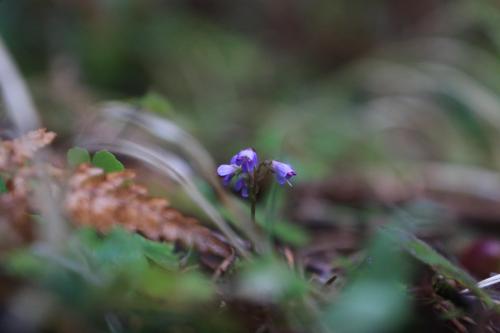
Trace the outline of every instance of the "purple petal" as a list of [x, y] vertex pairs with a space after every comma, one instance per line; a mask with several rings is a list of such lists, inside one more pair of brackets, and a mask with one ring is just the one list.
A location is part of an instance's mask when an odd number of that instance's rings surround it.
[[244, 186], [241, 192], [242, 197], [247, 198], [248, 198], [249, 194], [249, 190], [247, 186]]
[[257, 154], [255, 152], [254, 158], [250, 161], [249, 162], [249, 168], [252, 170], [256, 168], [257, 167], [259, 163], [259, 159]]
[[239, 178], [236, 182], [234, 186], [234, 188], [237, 192], [241, 191], [242, 187], [243, 189], [245, 185], [245, 179], [243, 178]]
[[251, 160], [255, 159], [257, 155], [253, 148], [247, 148], [241, 151], [237, 154], [238, 158], [246, 158], [247, 160]]
[[234, 186], [235, 191], [237, 192], [241, 192], [242, 197], [247, 198], [248, 196], [249, 190], [245, 178], [241, 177], [236, 182]]
[[233, 179], [234, 174], [229, 174], [231, 175], [224, 176], [223, 181], [224, 186], [228, 186], [230, 184], [232, 177]]
[[288, 180], [294, 176], [296, 176], [296, 173], [294, 169], [288, 164], [273, 160], [271, 166], [272, 170], [275, 172], [276, 178], [279, 184], [281, 185], [285, 184]]
[[278, 174], [276, 174], [276, 178], [277, 182], [281, 185], [284, 185], [286, 183], [287, 179], [286, 177], [283, 177]]
[[258, 158], [257, 154], [253, 148], [246, 148], [238, 153], [235, 157], [233, 157], [231, 161], [234, 161], [236, 165], [241, 166], [243, 172], [248, 173], [252, 172], [258, 164]]
[[237, 166], [233, 165], [223, 164], [219, 166], [217, 170], [217, 174], [222, 177], [227, 176], [233, 174], [237, 170]]

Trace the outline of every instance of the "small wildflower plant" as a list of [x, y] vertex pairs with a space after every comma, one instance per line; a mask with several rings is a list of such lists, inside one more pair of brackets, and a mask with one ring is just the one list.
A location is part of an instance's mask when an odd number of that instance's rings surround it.
[[217, 169], [218, 175], [223, 178], [223, 182], [225, 186], [231, 186], [244, 198], [250, 198], [252, 205], [252, 216], [254, 218], [256, 197], [259, 189], [259, 184], [268, 173], [272, 173], [276, 176], [276, 181], [281, 185], [287, 184], [291, 185], [290, 179], [297, 175], [295, 171], [289, 164], [274, 160], [267, 160], [260, 162], [257, 152], [252, 148], [245, 148], [231, 158], [229, 164], [222, 164]]

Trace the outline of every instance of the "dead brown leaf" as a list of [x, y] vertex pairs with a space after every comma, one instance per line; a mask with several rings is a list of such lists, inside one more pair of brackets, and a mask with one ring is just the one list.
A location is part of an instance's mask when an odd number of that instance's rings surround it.
[[79, 167], [69, 181], [69, 189], [66, 198], [66, 208], [72, 218], [78, 225], [94, 227], [101, 232], [105, 232], [116, 226], [121, 226], [132, 232], [137, 232], [152, 240], [160, 241], [177, 242], [186, 248], [193, 247], [203, 253], [209, 253], [221, 257], [229, 257], [232, 253], [230, 247], [209, 229], [200, 224], [196, 219], [185, 216], [170, 206], [168, 200], [150, 196], [146, 188], [134, 183], [135, 173], [129, 169], [121, 172], [107, 173], [100, 169], [84, 164]]
[[49, 132], [45, 129], [39, 129], [30, 132], [25, 135], [13, 140], [8, 140], [0, 142], [0, 171], [11, 171], [15, 168], [23, 166], [28, 161], [32, 159], [35, 153], [40, 149], [50, 144], [54, 139], [56, 135], [54, 132]]
[[51, 143], [55, 137], [55, 133], [46, 131], [46, 129], [39, 129], [13, 140], [0, 141], [0, 172], [4, 173], [3, 178], [7, 186], [7, 193], [0, 195], [0, 227], [4, 240], [3, 244], [14, 245], [24, 241], [30, 241], [33, 237], [33, 229], [30, 222], [30, 209], [28, 201], [29, 189], [29, 180], [34, 177], [35, 169], [26, 162], [32, 159], [36, 151]]

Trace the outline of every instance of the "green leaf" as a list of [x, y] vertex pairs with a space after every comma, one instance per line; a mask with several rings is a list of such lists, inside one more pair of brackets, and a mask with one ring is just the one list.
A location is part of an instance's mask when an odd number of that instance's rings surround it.
[[139, 287], [144, 293], [153, 297], [159, 298], [172, 303], [197, 303], [207, 301], [213, 297], [214, 293], [214, 287], [211, 281], [197, 271], [175, 272], [166, 272], [157, 268], [152, 268], [145, 271], [140, 277]]
[[173, 253], [174, 249], [172, 244], [161, 243], [148, 240], [138, 235], [134, 236], [141, 239], [143, 255], [147, 258], [161, 267], [168, 269], [174, 269], [178, 268], [179, 264], [179, 259], [177, 255]]
[[378, 233], [372, 241], [368, 251], [367, 259], [352, 273], [347, 286], [334, 301], [326, 307], [323, 318], [332, 331], [350, 333], [394, 332], [406, 320], [411, 308], [411, 300], [404, 286], [408, 283], [410, 268], [405, 261], [401, 250], [394, 247], [384, 233]]
[[275, 223], [270, 227], [273, 230], [269, 230], [269, 227], [264, 227], [267, 231], [271, 231], [273, 236], [277, 237], [281, 241], [294, 246], [301, 246], [307, 244], [310, 238], [305, 229], [295, 224], [283, 221]]
[[290, 222], [284, 221], [274, 221], [269, 218], [265, 224], [264, 219], [260, 218], [262, 215], [258, 213], [256, 223], [268, 233], [282, 242], [289, 244], [293, 246], [302, 246], [308, 243], [310, 238], [306, 230], [302, 227], [296, 224]]
[[108, 173], [122, 171], [124, 170], [124, 165], [111, 153], [105, 150], [101, 150], [94, 154], [92, 161], [93, 165], [102, 169]]
[[355, 333], [362, 333], [383, 332], [390, 331], [401, 324], [402, 319], [406, 317], [409, 307], [409, 299], [403, 289], [393, 283], [380, 280], [363, 278], [347, 288], [340, 297], [337, 303], [331, 305], [327, 312], [326, 318], [326, 323], [334, 330], [338, 332]]
[[90, 163], [90, 156], [89, 152], [85, 149], [80, 147], [74, 147], [70, 149], [69, 149], [67, 153], [67, 162], [70, 166], [74, 167], [84, 163]]
[[9, 192], [8, 191], [5, 181], [0, 176], [0, 194], [5, 193]]
[[282, 301], [293, 298], [298, 298], [304, 295], [308, 289], [308, 282], [301, 278], [282, 261], [272, 257], [259, 259], [247, 264], [243, 271], [239, 281], [239, 293], [243, 296], [259, 301]]
[[94, 229], [86, 228], [81, 228], [78, 233], [78, 238], [81, 244], [84, 244], [86, 248], [90, 249], [92, 260], [97, 267], [113, 267], [113, 269], [125, 270], [129, 271], [137, 268], [142, 269], [147, 265], [148, 260], [154, 263], [164, 269], [174, 270], [178, 268], [178, 257], [174, 252], [173, 245], [151, 241], [137, 234], [129, 232], [122, 228], [113, 228], [105, 237], [99, 237]]
[[455, 279], [467, 288], [486, 304], [487, 306], [494, 307], [494, 302], [488, 294], [476, 285], [476, 281], [466, 272], [452, 263], [427, 244], [410, 233], [399, 228], [391, 227], [387, 227], [384, 231], [392, 240], [416, 259], [430, 266], [438, 273], [447, 278]]
[[143, 97], [139, 100], [139, 104], [141, 107], [161, 115], [166, 115], [164, 116], [172, 115], [172, 108], [169, 102], [161, 95], [157, 93], [153, 92], [149, 92]]
[[148, 265], [147, 261], [142, 252], [142, 245], [140, 241], [134, 237], [135, 235], [121, 228], [115, 228], [103, 237], [99, 237], [94, 230], [82, 230], [78, 235], [80, 240], [90, 252], [91, 255], [89, 259], [92, 264], [98, 269], [112, 276], [125, 272], [130, 276], [135, 276], [141, 273]]
[[31, 276], [39, 276], [43, 270], [46, 266], [44, 262], [40, 258], [35, 256], [28, 250], [24, 249], [20, 249], [12, 252], [3, 259], [2, 263], [6, 268], [9, 273], [15, 274], [28, 277]]

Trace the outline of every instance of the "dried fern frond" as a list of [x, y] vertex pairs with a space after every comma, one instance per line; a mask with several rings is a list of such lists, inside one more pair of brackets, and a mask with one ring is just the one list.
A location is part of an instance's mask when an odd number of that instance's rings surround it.
[[195, 219], [184, 216], [177, 210], [169, 206], [168, 201], [162, 198], [157, 198], [149, 196], [146, 188], [133, 183], [135, 176], [134, 171], [126, 170], [121, 172], [107, 173], [98, 168], [83, 163], [69, 179], [69, 189], [66, 198], [66, 209], [73, 220], [79, 225], [92, 226], [103, 233], [115, 226], [121, 226], [132, 232], [138, 232], [150, 240], [176, 242], [187, 248], [192, 247], [203, 253], [208, 253], [222, 257], [229, 257], [232, 252], [231, 248], [209, 229], [203, 226]]
[[13, 140], [0, 141], [0, 172], [6, 173], [4, 180], [7, 185], [7, 192], [0, 195], [0, 227], [2, 231], [2, 235], [8, 239], [5, 243], [12, 245], [19, 242], [28, 241], [33, 238], [33, 230], [30, 220], [30, 206], [28, 200], [28, 196], [30, 191], [28, 186], [29, 180], [35, 177], [35, 168], [26, 163], [32, 159], [36, 151], [51, 143], [55, 137], [55, 133], [46, 131], [45, 129], [39, 129]]
[[40, 149], [50, 144], [54, 139], [56, 135], [55, 133], [42, 128], [28, 133], [25, 135], [13, 140], [8, 140], [0, 142], [0, 171], [16, 171], [12, 169], [24, 166], [27, 161], [31, 160], [36, 152]]
[[26, 182], [30, 172], [27, 168], [23, 168], [24, 170], [11, 178], [7, 183], [8, 191], [0, 195], [0, 228], [2, 236], [2, 243], [8, 243], [9, 246], [31, 240], [34, 237], [29, 215], [30, 211], [28, 201], [28, 191]]
[[[176, 242], [187, 248], [192, 246], [202, 253], [207, 253], [226, 258], [232, 255], [232, 248], [212, 231], [199, 223], [196, 219], [186, 217], [170, 206], [166, 199], [150, 197], [146, 188], [133, 183], [135, 176], [134, 171], [126, 170], [122, 172], [106, 173], [101, 169], [82, 164], [69, 179], [69, 186], [66, 196], [66, 208], [70, 216], [79, 225], [93, 226], [101, 232], [105, 232], [118, 225], [132, 232], [137, 232], [152, 240]], [[14, 229], [23, 240], [32, 239], [33, 233], [29, 220], [30, 205], [28, 199], [30, 191], [29, 180], [36, 177], [36, 170], [28, 163], [37, 151], [53, 141], [55, 133], [40, 129], [19, 138], [0, 142], [0, 172], [6, 173], [8, 192], [0, 195], [0, 220], [2, 227]]]

